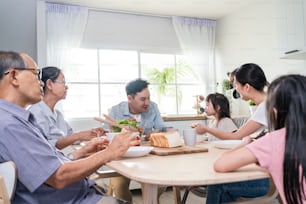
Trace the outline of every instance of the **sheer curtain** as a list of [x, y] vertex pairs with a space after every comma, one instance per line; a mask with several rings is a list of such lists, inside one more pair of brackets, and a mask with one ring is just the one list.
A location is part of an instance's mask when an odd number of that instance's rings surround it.
[[203, 91], [207, 94], [215, 91], [216, 85], [216, 76], [214, 64], [215, 50], [215, 39], [216, 21], [204, 19], [191, 18], [185, 17], [172, 17], [172, 20], [175, 31], [184, 54], [187, 58], [190, 64], [198, 75], [205, 86]]
[[82, 40], [86, 25], [88, 17], [88, 8], [84, 7], [61, 4], [46, 3], [46, 21], [47, 43], [47, 64], [50, 65], [57, 66], [62, 69], [65, 67], [66, 57], [67, 55], [64, 53], [68, 53], [70, 49], [79, 47]]

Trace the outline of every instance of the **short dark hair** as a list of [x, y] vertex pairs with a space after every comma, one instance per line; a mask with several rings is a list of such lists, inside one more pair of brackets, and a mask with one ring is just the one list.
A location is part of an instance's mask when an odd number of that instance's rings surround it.
[[[42, 77], [41, 81], [42, 80], [45, 85], [47, 81], [49, 79], [54, 82], [58, 77], [61, 72], [62, 72], [61, 69], [57, 68], [58, 67], [49, 66], [47, 67], [42, 68]], [[45, 92], [45, 88], [46, 86], [43, 87], [43, 88]]]
[[20, 67], [23, 68], [27, 67], [27, 65], [19, 53], [11, 51], [0, 51], [0, 81], [3, 77], [5, 72], [11, 67], [20, 68]]
[[125, 88], [126, 90], [126, 94], [129, 95], [135, 96], [137, 93], [142, 91], [143, 89], [148, 88], [149, 82], [148, 82], [145, 80], [139, 79], [138, 79], [128, 82]]

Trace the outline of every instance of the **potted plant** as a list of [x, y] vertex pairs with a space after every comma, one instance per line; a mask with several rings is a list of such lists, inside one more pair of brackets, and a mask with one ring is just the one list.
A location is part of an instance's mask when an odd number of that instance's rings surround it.
[[183, 62], [178, 62], [177, 65], [176, 69], [172, 66], [165, 67], [161, 70], [157, 68], [147, 68], [145, 69], [146, 75], [149, 79], [149, 81], [160, 85], [157, 86], [157, 90], [159, 105], [162, 97], [169, 96], [177, 96], [178, 103], [181, 104], [182, 98], [182, 91], [178, 88], [172, 87], [174, 86], [169, 86], [169, 84], [174, 84], [175, 82], [175, 74], [177, 77], [182, 76], [189, 74], [193, 75], [194, 74], [192, 71], [191, 67]]
[[257, 107], [256, 103], [252, 100], [249, 100], [249, 102], [250, 114], [252, 115], [255, 111]]
[[222, 90], [223, 94], [226, 94], [226, 91], [231, 89], [230, 80], [226, 79], [225, 78], [222, 82]]

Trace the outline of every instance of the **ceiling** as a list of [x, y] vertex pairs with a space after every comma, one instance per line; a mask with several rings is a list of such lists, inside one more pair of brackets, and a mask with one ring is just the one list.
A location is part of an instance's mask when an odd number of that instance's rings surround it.
[[203, 18], [211, 19], [215, 20], [223, 17], [245, 6], [250, 4], [256, 0], [46, 0], [52, 2], [71, 4], [106, 10], [119, 11], [152, 15], [169, 16], [181, 16]]

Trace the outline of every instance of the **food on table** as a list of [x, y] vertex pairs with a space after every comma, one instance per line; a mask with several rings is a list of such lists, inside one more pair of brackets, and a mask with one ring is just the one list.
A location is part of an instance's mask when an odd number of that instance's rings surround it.
[[197, 124], [193, 124], [192, 123], [191, 128], [196, 128], [197, 126]]
[[182, 146], [184, 143], [183, 139], [182, 139], [177, 131], [173, 131], [175, 132], [168, 132], [152, 133], [150, 137], [150, 141], [151, 145], [157, 147], [161, 147], [165, 148]]
[[[140, 137], [140, 132], [133, 132], [132, 134], [135, 138], [136, 136], [137, 141], [138, 140], [142, 139]], [[131, 132], [129, 131], [124, 128], [120, 131], [122, 132], [120, 133]], [[137, 145], [135, 146], [140, 146], [140, 143]]]
[[107, 131], [102, 128], [94, 128], [96, 129], [92, 129], [92, 132], [96, 133], [97, 137], [105, 135], [108, 131]]
[[[124, 119], [126, 120], [121, 120], [115, 121], [116, 124], [123, 125], [127, 125], [137, 128], [137, 123], [135, 119]], [[113, 127], [113, 132], [121, 132], [121, 128], [119, 127]]]

